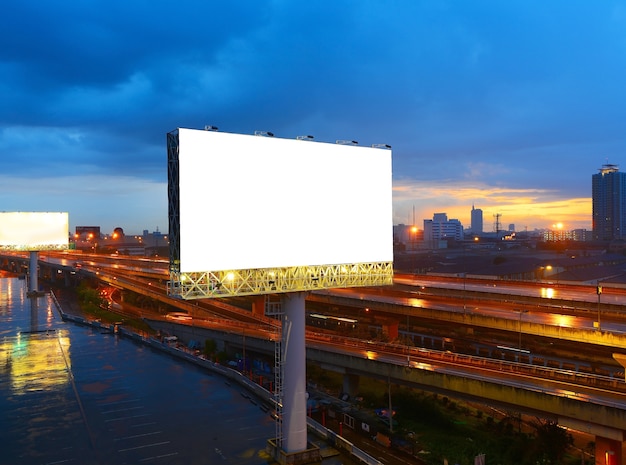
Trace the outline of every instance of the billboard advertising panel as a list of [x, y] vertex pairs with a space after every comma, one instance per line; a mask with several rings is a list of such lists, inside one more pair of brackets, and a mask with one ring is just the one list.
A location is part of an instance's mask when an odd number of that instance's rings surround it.
[[186, 129], [179, 129], [179, 151], [180, 272], [193, 272], [212, 270], [264, 269], [301, 266], [385, 262], [392, 262], [392, 190], [391, 151], [375, 148]]
[[15, 250], [62, 250], [68, 248], [69, 222], [68, 212], [0, 212], [0, 248]]

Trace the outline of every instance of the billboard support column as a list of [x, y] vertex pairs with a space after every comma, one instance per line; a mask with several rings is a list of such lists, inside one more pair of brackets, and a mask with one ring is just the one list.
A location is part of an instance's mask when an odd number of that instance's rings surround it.
[[304, 451], [307, 447], [306, 396], [306, 356], [305, 333], [305, 292], [286, 293], [283, 297], [282, 345], [283, 349], [283, 368], [284, 372], [282, 408], [283, 449], [286, 453]]
[[29, 275], [28, 294], [34, 295], [38, 293], [38, 251], [30, 251], [29, 254], [30, 259], [29, 264]]

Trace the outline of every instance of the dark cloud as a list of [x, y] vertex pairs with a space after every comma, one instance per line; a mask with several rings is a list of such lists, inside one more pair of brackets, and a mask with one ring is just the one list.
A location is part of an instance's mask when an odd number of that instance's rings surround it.
[[626, 118], [626, 97], [621, 88], [626, 77], [626, 8], [623, 1], [594, 4], [579, 2], [381, 2], [367, 1], [308, 2], [265, 1], [207, 2], [130, 1], [89, 1], [73, 3], [13, 2], [5, 6], [0, 21], [0, 147], [4, 175], [27, 176], [130, 176], [155, 182], [165, 182], [165, 133], [177, 127], [197, 127], [213, 124], [230, 133], [269, 130], [284, 138], [313, 133], [317, 140], [355, 139], [363, 144], [388, 143], [394, 147], [394, 172], [398, 178], [419, 180], [455, 179], [465, 183], [470, 172], [476, 182], [561, 191], [564, 196], [589, 196], [589, 177], [606, 158], [619, 165], [626, 146], [622, 123]]

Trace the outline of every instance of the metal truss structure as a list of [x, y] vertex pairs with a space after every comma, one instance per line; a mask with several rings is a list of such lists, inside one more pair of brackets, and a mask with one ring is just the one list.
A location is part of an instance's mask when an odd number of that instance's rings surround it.
[[69, 248], [68, 244], [41, 244], [37, 245], [0, 245], [0, 250], [10, 252], [38, 251], [64, 251]]
[[168, 291], [170, 295], [186, 299], [271, 294], [338, 288], [389, 285], [393, 284], [393, 269], [392, 262], [379, 262], [341, 265], [302, 266], [279, 268], [250, 269], [226, 271], [182, 273], [171, 266], [169, 287]]
[[168, 220], [170, 244], [169, 252], [170, 266], [170, 271], [175, 273], [179, 270], [180, 260], [180, 205], [179, 198], [180, 194], [179, 189], [179, 142], [178, 129], [167, 134], [168, 172]]

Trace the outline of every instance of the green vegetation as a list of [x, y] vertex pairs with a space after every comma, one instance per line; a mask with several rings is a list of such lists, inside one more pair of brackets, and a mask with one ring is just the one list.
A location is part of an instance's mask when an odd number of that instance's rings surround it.
[[[486, 454], [487, 463], [502, 465], [580, 464], [580, 457], [567, 457], [574, 440], [568, 432], [553, 422], [537, 420], [525, 421], [516, 413], [498, 411], [476, 406], [442, 396], [400, 386], [392, 385], [391, 399], [396, 414], [394, 418], [398, 423], [393, 435], [405, 441], [414, 454], [420, 451], [419, 458], [429, 464], [441, 464], [445, 458], [450, 464], [473, 465], [475, 455]], [[360, 409], [371, 410], [389, 406], [388, 383], [362, 377], [360, 381]], [[341, 375], [323, 370], [316, 366], [307, 366], [308, 377], [330, 392], [340, 392], [342, 384]]]
[[203, 353], [206, 358], [215, 362], [225, 361], [229, 359], [228, 354], [224, 351], [217, 351], [217, 342], [212, 339], [206, 339], [203, 351]]
[[124, 325], [131, 328], [139, 333], [150, 334], [155, 332], [141, 319], [129, 317], [128, 315], [123, 315], [111, 311], [107, 309], [107, 301], [101, 297], [97, 290], [91, 287], [84, 282], [81, 282], [76, 291], [78, 302], [83, 312], [90, 318], [97, 319], [104, 323], [110, 324], [122, 321]]
[[77, 295], [79, 303], [83, 311], [87, 313], [91, 314], [99, 309], [104, 306], [106, 302], [100, 295], [97, 290], [92, 288], [83, 281], [77, 289]]

